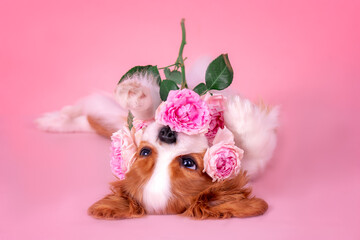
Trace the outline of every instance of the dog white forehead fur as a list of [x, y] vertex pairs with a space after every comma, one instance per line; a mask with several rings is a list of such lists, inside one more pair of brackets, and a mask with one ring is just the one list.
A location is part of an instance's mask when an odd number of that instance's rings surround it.
[[209, 147], [207, 138], [203, 134], [189, 135], [182, 133], [177, 133], [177, 138], [176, 143], [170, 144], [162, 142], [158, 139], [158, 136], [160, 129], [165, 126], [154, 122], [146, 128], [142, 137], [142, 141], [146, 141], [152, 144], [157, 150], [158, 155], [155, 161], [155, 167], [151, 177], [144, 187], [143, 200], [147, 212], [152, 213], [162, 213], [167, 206], [168, 200], [171, 196], [171, 187], [169, 166], [173, 159], [181, 155], [184, 155], [192, 153], [202, 153]]

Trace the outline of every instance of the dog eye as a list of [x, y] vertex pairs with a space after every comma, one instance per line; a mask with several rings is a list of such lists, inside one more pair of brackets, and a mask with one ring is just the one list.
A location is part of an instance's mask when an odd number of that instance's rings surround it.
[[181, 160], [181, 165], [186, 168], [193, 169], [191, 170], [196, 170], [197, 168], [195, 161], [190, 157], [186, 156], [187, 157], [182, 157]]
[[143, 148], [142, 148], [140, 152], [140, 156], [149, 156], [151, 153], [151, 149], [150, 149], [146, 147], [145, 147]]

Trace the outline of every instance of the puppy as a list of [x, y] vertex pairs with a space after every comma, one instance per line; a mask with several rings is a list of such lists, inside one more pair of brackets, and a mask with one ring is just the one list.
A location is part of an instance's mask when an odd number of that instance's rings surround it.
[[[111, 183], [111, 194], [95, 203], [89, 208], [88, 213], [95, 218], [108, 219], [134, 218], [149, 214], [179, 214], [199, 219], [212, 218], [246, 217], [260, 215], [266, 211], [268, 206], [264, 200], [251, 196], [251, 190], [247, 185], [247, 177], [254, 178], [262, 172], [270, 159], [276, 145], [276, 133], [278, 113], [278, 107], [271, 108], [264, 105], [257, 105], [237, 95], [227, 95], [223, 113], [224, 127], [231, 131], [236, 146], [244, 151], [240, 171], [236, 176], [220, 181], [215, 182], [205, 171], [204, 160], [205, 153], [211, 144], [204, 134], [189, 135], [182, 132], [172, 131], [169, 127], [154, 121], [142, 130], [142, 136], [137, 139], [136, 150], [132, 163], [124, 179]], [[142, 120], [154, 119], [156, 109], [161, 103], [159, 95], [159, 87], [154, 77], [146, 74], [139, 73], [119, 84], [115, 92], [115, 98], [107, 94], [95, 94], [80, 101], [75, 105], [65, 107], [60, 111], [45, 114], [36, 121], [39, 128], [43, 130], [55, 132], [95, 132], [108, 138], [115, 132], [127, 125], [127, 118], [129, 109], [137, 119]]]
[[208, 139], [203, 135], [187, 135], [183, 133], [173, 132], [169, 127], [153, 122], [145, 130], [137, 150], [135, 160], [124, 180], [118, 181], [111, 184], [111, 193], [91, 206], [88, 211], [91, 216], [102, 219], [115, 219], [140, 217], [146, 214], [180, 214], [198, 219], [213, 218], [246, 217], [261, 215], [267, 210], [268, 205], [264, 200], [250, 196], [251, 189], [247, 187], [246, 173], [242, 171], [235, 178], [216, 183], [203, 171], [204, 165], [203, 157], [208, 145]]

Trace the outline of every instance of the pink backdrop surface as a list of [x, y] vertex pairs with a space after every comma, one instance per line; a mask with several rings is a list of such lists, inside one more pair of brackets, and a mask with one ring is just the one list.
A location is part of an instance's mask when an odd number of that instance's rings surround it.
[[[24, 1], [2, 0], [0, 4], [0, 190], [0, 239], [247, 239], [360, 239], [360, 112], [360, 8], [359, 1], [185, 1]], [[88, 206], [108, 192], [108, 182], [114, 180], [109, 168], [109, 141], [93, 134], [51, 134], [38, 131], [32, 121], [43, 112], [55, 110], [99, 89], [111, 92], [121, 75], [132, 66], [149, 64], [168, 65], [175, 61], [180, 43], [180, 20], [186, 18], [188, 45], [184, 48], [188, 66], [203, 55], [216, 56], [227, 51], [235, 72], [233, 88], [252, 100], [262, 99], [268, 103], [281, 106], [278, 148], [268, 169], [253, 185], [254, 193], [269, 202], [269, 210], [264, 216], [242, 219], [197, 221], [177, 216], [148, 216], [141, 219], [113, 221], [101, 221], [90, 218], [86, 213]]]

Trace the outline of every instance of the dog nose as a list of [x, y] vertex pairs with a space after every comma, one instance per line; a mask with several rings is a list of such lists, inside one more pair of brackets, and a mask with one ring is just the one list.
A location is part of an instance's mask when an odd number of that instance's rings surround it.
[[158, 136], [160, 140], [161, 141], [166, 143], [171, 144], [176, 142], [177, 134], [177, 133], [171, 130], [169, 126], [166, 126], [161, 128]]

